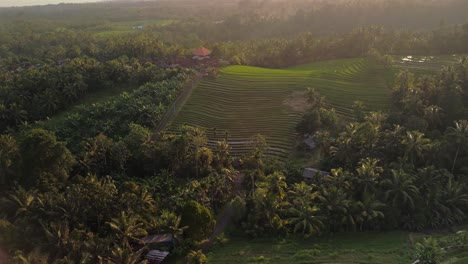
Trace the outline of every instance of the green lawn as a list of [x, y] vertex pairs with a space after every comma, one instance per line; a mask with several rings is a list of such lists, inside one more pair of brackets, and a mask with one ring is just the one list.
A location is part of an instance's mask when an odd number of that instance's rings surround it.
[[319, 91], [339, 114], [349, 117], [353, 114], [351, 106], [355, 100], [361, 100], [372, 110], [384, 110], [388, 108], [390, 103], [390, 91], [389, 86], [393, 78], [394, 71], [389, 71], [364, 59], [347, 59], [315, 63], [284, 69], [272, 69], [244, 66], [230, 66], [221, 69], [220, 76], [214, 80], [205, 80], [200, 83], [168, 129], [174, 131], [182, 124], [187, 124], [199, 126], [209, 129], [216, 128], [218, 134], [208, 133], [211, 140], [220, 140], [224, 135], [224, 131], [228, 131], [233, 154], [241, 154], [246, 152], [248, 139], [256, 134], [265, 135], [270, 146], [270, 152], [285, 158], [294, 146], [296, 137], [295, 127], [303, 113], [284, 102], [289, 98], [305, 98], [297, 93], [305, 91], [307, 87], [312, 87]]
[[249, 240], [245, 238], [232, 238], [224, 245], [218, 245], [214, 247], [212, 251], [207, 254], [210, 264], [253, 263], [325, 263], [411, 263], [411, 251], [408, 240], [408, 233], [397, 231], [392, 232], [372, 233], [342, 233], [315, 239], [304, 240], [299, 238], [287, 239], [279, 239], [274, 238], [266, 239], [257, 239]]

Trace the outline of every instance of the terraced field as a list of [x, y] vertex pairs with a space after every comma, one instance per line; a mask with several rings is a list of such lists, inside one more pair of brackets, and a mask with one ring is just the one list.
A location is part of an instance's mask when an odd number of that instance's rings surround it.
[[385, 110], [389, 105], [390, 91], [387, 87], [392, 79], [393, 73], [371, 63], [364, 59], [349, 59], [323, 62], [299, 66], [287, 69], [269, 69], [245, 66], [233, 66], [222, 68], [220, 76], [214, 80], [205, 80], [200, 83], [186, 103], [179, 112], [169, 127], [169, 131], [176, 131], [179, 126], [185, 124], [200, 126], [209, 130], [216, 128], [216, 135], [208, 131], [208, 135], [212, 143], [223, 138], [227, 130], [233, 155], [242, 154], [249, 150], [248, 141], [255, 134], [265, 135], [270, 147], [270, 153], [285, 158], [294, 146], [296, 137], [295, 127], [302, 115], [302, 111], [292, 107], [286, 100], [302, 102], [304, 96], [297, 93], [305, 91], [307, 87], [313, 87], [326, 97], [331, 107], [335, 108], [338, 113], [344, 116], [351, 116], [351, 104], [356, 100], [362, 100], [371, 110]]
[[454, 64], [460, 61], [462, 57], [467, 55], [446, 55], [442, 56], [394, 56], [394, 69], [406, 69], [416, 73], [427, 73], [427, 71], [435, 71], [440, 69], [444, 66]]

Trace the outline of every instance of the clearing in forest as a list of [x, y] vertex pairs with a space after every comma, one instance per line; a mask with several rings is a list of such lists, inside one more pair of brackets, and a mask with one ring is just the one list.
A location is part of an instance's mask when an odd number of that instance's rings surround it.
[[390, 103], [390, 91], [389, 87], [394, 73], [364, 59], [347, 59], [321, 62], [284, 69], [270, 69], [246, 66], [231, 66], [220, 69], [220, 76], [216, 79], [206, 79], [200, 83], [191, 96], [180, 110], [168, 129], [175, 132], [182, 124], [187, 124], [206, 128], [211, 142], [223, 139], [227, 130], [233, 155], [245, 153], [249, 148], [247, 143], [253, 135], [260, 134], [265, 136], [270, 147], [270, 153], [275, 154], [281, 157], [286, 157], [293, 148], [297, 134], [295, 128], [305, 109], [304, 102], [300, 97], [307, 87], [313, 87], [322, 94], [330, 105], [340, 114], [348, 117], [352, 115], [351, 105], [357, 100], [363, 101], [370, 110], [386, 110]]

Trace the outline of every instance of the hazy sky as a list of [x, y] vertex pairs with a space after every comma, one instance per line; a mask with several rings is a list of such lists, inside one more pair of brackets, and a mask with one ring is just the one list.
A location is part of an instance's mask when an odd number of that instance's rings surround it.
[[68, 3], [80, 3], [93, 2], [97, 2], [100, 0], [0, 0], [0, 7], [19, 6], [43, 5], [51, 4]]

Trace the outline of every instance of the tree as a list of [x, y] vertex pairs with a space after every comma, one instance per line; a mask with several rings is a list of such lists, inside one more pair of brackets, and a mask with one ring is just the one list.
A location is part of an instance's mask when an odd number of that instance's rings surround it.
[[204, 264], [208, 262], [208, 258], [207, 257], [201, 250], [195, 251], [191, 250], [187, 255], [188, 263], [193, 264]]
[[166, 210], [164, 210], [161, 215], [161, 229], [166, 232], [170, 233], [173, 239], [173, 247], [175, 247], [176, 243], [180, 243], [180, 240], [184, 232], [188, 227], [189, 226], [181, 226], [181, 217], [176, 215], [173, 213]]
[[401, 144], [405, 146], [405, 156], [406, 160], [410, 159], [409, 160], [412, 165], [415, 165], [415, 157], [422, 157], [425, 151], [428, 147], [430, 143], [430, 139], [425, 138], [423, 133], [422, 133], [418, 131], [408, 131], [402, 141]]
[[187, 231], [187, 235], [195, 240], [200, 241], [208, 237], [211, 233], [215, 225], [215, 219], [211, 211], [207, 208], [203, 206], [195, 201], [189, 201], [182, 207], [182, 213], [181, 217], [183, 226], [188, 226]]
[[362, 200], [356, 202], [357, 218], [357, 223], [360, 223], [360, 230], [362, 231], [364, 226], [366, 225], [370, 227], [374, 227], [371, 225], [373, 221], [384, 218], [384, 214], [381, 210], [385, 205], [375, 198], [375, 194], [370, 194], [366, 192], [362, 195]]
[[301, 204], [298, 208], [292, 207], [289, 211], [292, 217], [287, 220], [294, 226], [293, 230], [294, 234], [300, 232], [305, 239], [316, 233], [319, 233], [321, 229], [323, 229], [324, 225], [321, 219], [323, 219], [318, 215], [319, 209], [317, 206], [308, 206], [305, 204]]
[[321, 96], [315, 89], [315, 88], [308, 87], [307, 90], [306, 94], [308, 103], [311, 105], [311, 109], [313, 109], [317, 110], [324, 107], [325, 105], [325, 97]]
[[26, 186], [32, 186], [37, 182], [41, 182], [41, 186], [47, 188], [55, 188], [59, 185], [63, 184], [64, 180], [68, 178], [68, 174], [75, 162], [74, 158], [63, 142], [58, 142], [54, 134], [42, 129], [34, 129], [27, 132], [22, 138], [20, 142], [20, 150], [22, 169], [22, 183]]
[[468, 120], [457, 120], [459, 121], [455, 121], [455, 127], [449, 127], [446, 132], [446, 136], [451, 139], [452, 139], [456, 146], [456, 150], [454, 156], [451, 171], [453, 173], [456, 165], [460, 150], [462, 149], [462, 147], [466, 146], [468, 142]]
[[19, 158], [18, 155], [19, 150], [16, 141], [12, 136], [8, 135], [0, 135], [0, 189], [6, 189], [10, 184], [12, 179], [11, 178], [13, 175], [13, 170], [12, 172], [14, 162]]
[[293, 224], [293, 232], [296, 233], [300, 232], [304, 238], [306, 238], [316, 233], [321, 232], [319, 231], [325, 227], [322, 221], [322, 217], [317, 214], [320, 210], [317, 206], [313, 205], [313, 201], [317, 198], [317, 193], [314, 193], [312, 187], [303, 182], [300, 183], [293, 185], [292, 190], [290, 190], [289, 194], [291, 201], [291, 208], [289, 208], [289, 214], [292, 216], [288, 219], [288, 223]]
[[400, 169], [401, 170], [391, 170], [392, 174], [390, 179], [386, 179], [383, 183], [387, 191], [385, 193], [385, 200], [391, 202], [391, 206], [395, 208], [408, 208], [413, 209], [415, 208], [415, 204], [414, 200], [419, 196], [419, 191], [417, 187], [413, 183], [413, 177], [409, 174]]
[[358, 174], [358, 180], [359, 184], [357, 186], [361, 187], [362, 193], [360, 194], [371, 192], [375, 190], [375, 186], [380, 182], [380, 175], [383, 171], [383, 168], [377, 165], [379, 161], [378, 159], [371, 158], [367, 158], [362, 160], [359, 164], [359, 166], [356, 170]]
[[127, 248], [131, 248], [130, 242], [136, 242], [141, 243], [138, 237], [144, 236], [148, 234], [144, 228], [143, 230], [143, 223], [137, 217], [133, 215], [129, 215], [122, 211], [118, 217], [114, 218], [109, 222], [106, 222], [112, 230], [123, 243]]

